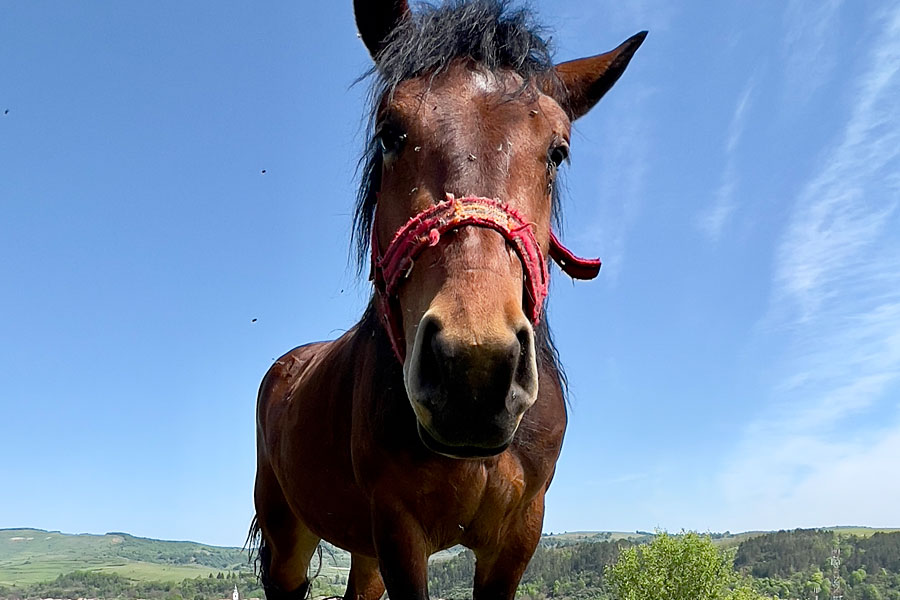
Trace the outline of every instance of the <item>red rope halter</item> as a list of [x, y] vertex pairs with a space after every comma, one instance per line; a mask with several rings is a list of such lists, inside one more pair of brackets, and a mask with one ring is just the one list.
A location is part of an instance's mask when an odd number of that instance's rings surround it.
[[[549, 275], [547, 264], [536, 239], [532, 224], [514, 209], [498, 200], [472, 196], [457, 199], [448, 192], [446, 200], [415, 215], [395, 233], [386, 251], [381, 255], [374, 228], [372, 238], [372, 278], [375, 284], [376, 307], [388, 333], [395, 354], [402, 364], [406, 355], [401, 317], [396, 294], [399, 287], [411, 272], [414, 262], [424, 249], [438, 244], [442, 235], [448, 231], [471, 225], [491, 228], [499, 232], [516, 251], [525, 270], [526, 313], [535, 326], [539, 323], [544, 301], [548, 293]], [[597, 276], [601, 264], [599, 259], [581, 259], [570, 252], [551, 231], [549, 256], [571, 277], [579, 279], [590, 279]]]

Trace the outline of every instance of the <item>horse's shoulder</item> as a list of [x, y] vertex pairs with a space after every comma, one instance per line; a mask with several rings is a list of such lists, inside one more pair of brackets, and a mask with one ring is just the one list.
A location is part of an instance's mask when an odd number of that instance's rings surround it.
[[302, 384], [304, 377], [318, 362], [318, 358], [323, 355], [334, 342], [334, 341], [312, 343], [297, 347], [282, 356], [274, 362], [267, 372], [262, 381], [259, 392], [260, 410], [274, 402], [287, 401], [295, 394]]

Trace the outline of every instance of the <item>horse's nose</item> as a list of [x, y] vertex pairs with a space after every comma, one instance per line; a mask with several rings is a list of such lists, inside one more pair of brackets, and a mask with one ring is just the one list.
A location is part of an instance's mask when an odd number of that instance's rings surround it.
[[[428, 315], [422, 325], [424, 329], [420, 351], [418, 375], [422, 389], [443, 390], [450, 397], [458, 400], [469, 397], [486, 411], [497, 410], [505, 407], [507, 394], [520, 367], [521, 358], [526, 358], [529, 351], [527, 341], [524, 345], [515, 335], [481, 344], [466, 344], [447, 335], [437, 319]], [[525, 329], [520, 335], [527, 340], [529, 333]]]
[[480, 333], [461, 335], [447, 327], [437, 315], [427, 312], [420, 322], [407, 374], [407, 389], [420, 423], [431, 437], [442, 445], [453, 447], [480, 448], [486, 451], [500, 451], [511, 441], [522, 415], [536, 401], [537, 379], [533, 328], [524, 318], [513, 326], [496, 327], [491, 334]]

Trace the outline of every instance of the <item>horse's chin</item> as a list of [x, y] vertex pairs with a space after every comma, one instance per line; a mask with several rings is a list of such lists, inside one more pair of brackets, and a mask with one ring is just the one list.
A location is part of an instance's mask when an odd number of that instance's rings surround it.
[[461, 459], [475, 459], [492, 457], [500, 454], [507, 449], [513, 438], [515, 431], [508, 437], [510, 438], [498, 446], [482, 446], [470, 444], [458, 445], [453, 445], [444, 443], [438, 440], [420, 422], [416, 422], [419, 436], [423, 444], [431, 451], [447, 457]]

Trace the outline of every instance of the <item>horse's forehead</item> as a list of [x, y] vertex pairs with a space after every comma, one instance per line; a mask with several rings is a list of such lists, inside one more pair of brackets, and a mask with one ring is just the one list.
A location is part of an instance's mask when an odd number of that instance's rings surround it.
[[461, 77], [472, 94], [483, 95], [496, 95], [521, 88], [524, 82], [521, 76], [514, 72], [506, 70], [500, 71], [493, 71], [483, 68], [471, 68], [463, 70]]
[[433, 109], [435, 105], [447, 107], [454, 105], [464, 108], [471, 108], [473, 101], [482, 105], [486, 99], [489, 104], [499, 107], [530, 106], [537, 103], [544, 104], [556, 104], [553, 100], [545, 96], [532, 84], [527, 84], [520, 74], [510, 70], [493, 71], [478, 65], [473, 65], [462, 62], [456, 62], [438, 76], [427, 74], [400, 83], [390, 98], [382, 104], [381, 113], [390, 110], [402, 113], [424, 115], [423, 108]]
[[[427, 75], [402, 82], [382, 105], [380, 119], [389, 114], [398, 117], [399, 122], [412, 133], [429, 136], [449, 136], [469, 144], [497, 144], [496, 136], [517, 138], [521, 141], [532, 139], [541, 144], [544, 137], [550, 136], [567, 139], [571, 125], [565, 112], [553, 98], [545, 94], [532, 82], [526, 82], [519, 74], [509, 70], [491, 71], [483, 67], [457, 62], [437, 77]], [[539, 113], [542, 118], [534, 119]]]

